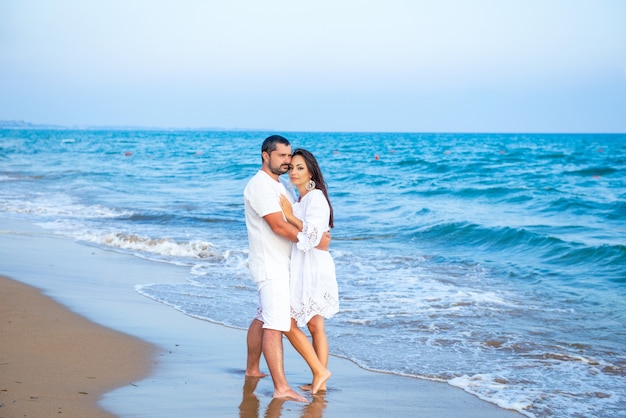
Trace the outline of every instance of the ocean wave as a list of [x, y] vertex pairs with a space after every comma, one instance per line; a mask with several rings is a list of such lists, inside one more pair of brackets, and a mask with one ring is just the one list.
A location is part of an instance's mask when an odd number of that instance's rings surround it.
[[586, 198], [578, 197], [580, 198], [572, 197], [563, 197], [552, 200], [547, 204], [543, 203], [543, 207], [536, 209], [541, 213], [570, 213], [574, 215], [586, 215], [590, 213], [600, 213], [603, 211], [611, 210], [614, 203], [610, 202], [606, 203], [597, 202], [593, 202]]
[[[491, 254], [499, 253], [515, 259], [522, 257], [532, 257], [537, 267], [544, 265], [549, 271], [558, 266], [565, 271], [585, 270], [594, 271], [596, 277], [604, 276], [617, 283], [625, 283], [626, 277], [622, 267], [626, 264], [626, 246], [618, 243], [614, 244], [603, 243], [595, 245], [568, 239], [571, 237], [584, 236], [585, 229], [581, 227], [564, 228], [559, 237], [559, 228], [537, 226], [531, 227], [491, 227], [465, 222], [451, 222], [422, 227], [418, 227], [411, 231], [408, 239], [454, 247]], [[541, 231], [549, 231], [552, 233], [545, 233]]]
[[547, 235], [535, 233], [525, 228], [516, 228], [507, 226], [499, 227], [489, 227], [467, 222], [447, 222], [419, 228], [412, 233], [415, 239], [442, 241], [448, 244], [452, 244], [492, 251], [499, 251], [515, 249], [519, 251], [533, 251], [538, 248], [544, 248], [553, 246], [562, 242], [560, 239]]
[[586, 176], [585, 177], [592, 176], [590, 177], [597, 176], [609, 176], [619, 171], [615, 167], [600, 166], [596, 167], [591, 167], [575, 170], [564, 171], [564, 175]]
[[151, 238], [139, 236], [135, 234], [130, 234], [118, 232], [112, 233], [82, 236], [80, 240], [105, 246], [129, 251], [166, 257], [186, 258], [218, 261], [225, 258], [225, 254], [219, 251], [215, 251], [211, 243], [199, 240], [195, 240], [184, 242], [174, 240], [170, 238]]
[[546, 254], [546, 260], [571, 268], [579, 266], [583, 269], [587, 268], [591, 271], [595, 270], [594, 275], [599, 275], [598, 268], [603, 267], [603, 272], [602, 276], [608, 276], [609, 279], [617, 283], [626, 283], [626, 272], [622, 269], [626, 262], [626, 245], [611, 245], [605, 244], [597, 246], [570, 245], [565, 250], [559, 251], [555, 249]]
[[[614, 220], [625, 221], [626, 225], [626, 196], [621, 196], [622, 200], [616, 202], [612, 205], [612, 209], [607, 213], [607, 219]], [[622, 230], [626, 230], [626, 228], [622, 228]]]
[[61, 194], [54, 195], [48, 194], [39, 194], [26, 199], [22, 196], [18, 197], [6, 197], [0, 201], [0, 210], [8, 213], [36, 215], [42, 218], [55, 219], [69, 217], [79, 219], [108, 218], [119, 218], [132, 215], [132, 211], [121, 210], [111, 208], [98, 204], [86, 204], [77, 203], [75, 199], [67, 195]]
[[214, 216], [210, 217], [205, 216], [183, 215], [176, 213], [141, 213], [133, 212], [125, 216], [120, 217], [120, 220], [140, 223], [157, 224], [179, 224], [196, 226], [205, 223], [226, 223], [224, 224], [238, 222], [232, 219], [228, 219], [225, 215], [222, 219]]

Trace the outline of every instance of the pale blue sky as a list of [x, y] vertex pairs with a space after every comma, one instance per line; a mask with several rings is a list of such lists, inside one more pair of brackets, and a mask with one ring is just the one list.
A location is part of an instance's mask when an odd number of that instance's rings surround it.
[[67, 125], [123, 125], [182, 128], [218, 127], [223, 128], [322, 131], [499, 132], [626, 132], [626, 1], [620, 0], [320, 0], [308, 2], [293, 0], [240, 1], [180, 0], [1, 0], [0, 5], [0, 119]]

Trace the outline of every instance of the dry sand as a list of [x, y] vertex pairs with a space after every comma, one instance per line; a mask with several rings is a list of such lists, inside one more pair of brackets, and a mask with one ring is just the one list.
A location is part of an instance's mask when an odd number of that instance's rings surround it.
[[104, 393], [120, 386], [132, 384], [133, 381], [146, 377], [151, 368], [151, 357], [155, 347], [146, 342], [93, 323], [44, 296], [35, 288], [0, 276], [0, 417], [113, 417], [96, 404]]

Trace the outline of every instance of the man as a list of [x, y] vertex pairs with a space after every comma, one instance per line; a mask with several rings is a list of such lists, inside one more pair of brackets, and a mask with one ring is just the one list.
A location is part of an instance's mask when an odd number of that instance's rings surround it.
[[[298, 229], [286, 221], [280, 208], [279, 199], [281, 194], [291, 196], [279, 180], [279, 176], [289, 170], [291, 158], [291, 145], [287, 139], [279, 135], [273, 135], [265, 139], [262, 146], [262, 167], [248, 183], [244, 191], [245, 216], [249, 241], [249, 267], [252, 278], [257, 284], [259, 296], [259, 312], [250, 325], [247, 336], [248, 352], [246, 376], [262, 377], [266, 375], [260, 371], [260, 355], [264, 354], [274, 385], [274, 398], [291, 398], [302, 403], [308, 400], [292, 390], [287, 382], [284, 371], [282, 336], [286, 332], [295, 348], [305, 357], [317, 377], [316, 388], [330, 376], [330, 372], [320, 366], [310, 342], [299, 329], [291, 330], [289, 282], [291, 243], [297, 241]], [[327, 235], [317, 248], [327, 250], [331, 238]]]

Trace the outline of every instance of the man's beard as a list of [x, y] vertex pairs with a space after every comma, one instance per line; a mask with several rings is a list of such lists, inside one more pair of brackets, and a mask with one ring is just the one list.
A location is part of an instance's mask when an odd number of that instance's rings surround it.
[[270, 167], [270, 171], [274, 174], [277, 175], [281, 175], [285, 173], [289, 170], [288, 165], [282, 165], [276, 168], [272, 167]]

